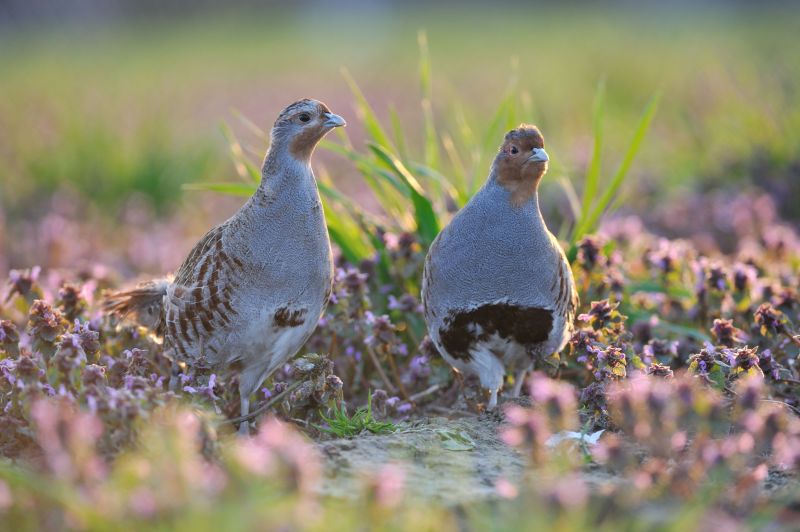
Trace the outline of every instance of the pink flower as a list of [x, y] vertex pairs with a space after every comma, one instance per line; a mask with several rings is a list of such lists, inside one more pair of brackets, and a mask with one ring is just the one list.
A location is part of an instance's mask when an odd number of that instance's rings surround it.
[[517, 487], [506, 479], [502, 478], [497, 480], [495, 484], [495, 490], [498, 495], [503, 498], [508, 499], [513, 499], [517, 497], [519, 493], [519, 491]]
[[404, 468], [398, 464], [389, 463], [382, 467], [375, 479], [375, 493], [378, 504], [385, 507], [395, 507], [402, 501], [406, 476]]

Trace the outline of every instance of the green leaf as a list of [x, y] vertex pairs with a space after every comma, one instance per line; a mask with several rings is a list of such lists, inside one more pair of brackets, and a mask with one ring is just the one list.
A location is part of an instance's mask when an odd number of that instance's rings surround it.
[[463, 431], [458, 431], [442, 429], [439, 429], [434, 432], [439, 436], [443, 448], [452, 451], [469, 451], [475, 449], [476, 445], [474, 441], [469, 434]]
[[580, 214], [580, 219], [584, 219], [589, 215], [593, 199], [595, 198], [599, 185], [601, 169], [603, 136], [603, 131], [602, 127], [605, 104], [605, 80], [601, 80], [597, 87], [593, 109], [593, 147], [592, 158], [585, 179], [583, 198]]
[[[660, 99], [660, 92], [656, 92], [647, 104], [630, 143], [619, 167], [609, 183], [604, 188], [602, 196], [597, 200], [588, 216], [584, 216], [577, 222], [570, 241], [570, 247], [567, 253], [568, 261], [573, 262], [577, 256], [577, 242], [586, 234], [594, 232], [597, 228], [601, 216], [613, 210], [619, 200], [618, 193], [627, 176], [631, 166], [642, 145], [644, 138], [655, 115]], [[587, 200], [584, 196], [583, 205], [587, 205]]]
[[723, 390], [725, 387], [726, 381], [725, 383], [726, 378], [723, 369], [716, 363], [713, 368], [708, 372], [709, 379], [713, 382], [715, 387], [720, 390]]
[[660, 100], [660, 92], [656, 92], [651, 98], [645, 110], [621, 164], [611, 181], [610, 185], [605, 191], [599, 202], [595, 207], [589, 221], [590, 227], [595, 227], [601, 215], [608, 209], [612, 208], [616, 202], [620, 199], [618, 192], [628, 174], [634, 160], [641, 148], [645, 137], [654, 118], [658, 108]]
[[641, 118], [623, 159], [609, 185], [605, 187], [603, 194], [597, 202], [585, 223], [576, 231], [575, 240], [581, 237], [588, 232], [593, 232], [596, 228], [600, 217], [611, 208], [619, 190], [627, 176], [634, 159], [640, 149], [646, 134], [657, 110], [660, 98], [660, 93], [656, 93], [649, 101]]
[[231, 157], [238, 175], [245, 180], [259, 183], [261, 179], [261, 172], [254, 164], [247, 159], [241, 145], [238, 141], [230, 128], [226, 123], [221, 126], [223, 135], [228, 142], [231, 153]]
[[408, 157], [404, 131], [403, 132], [402, 123], [395, 107], [393, 105], [389, 107], [389, 113], [393, 134], [398, 151], [398, 153], [402, 159], [407, 159]]
[[356, 100], [357, 108], [363, 120], [365, 129], [370, 139], [375, 142], [387, 146], [392, 146], [391, 141], [381, 125], [374, 111], [365, 96], [347, 70], [343, 68], [342, 74]]
[[[407, 205], [402, 196], [408, 197], [410, 195], [405, 185], [383, 166], [356, 151], [352, 147], [338, 144], [327, 141], [323, 141], [320, 145], [323, 148], [343, 156], [355, 163], [356, 167], [386, 212], [396, 220], [404, 220], [407, 209]], [[377, 179], [378, 175], [384, 179]], [[392, 187], [384, 186], [388, 184]]]
[[369, 142], [369, 147], [378, 158], [391, 168], [395, 175], [400, 178], [407, 188], [413, 203], [418, 234], [424, 243], [429, 245], [439, 233], [439, 227], [437, 217], [430, 200], [426, 197], [425, 192], [417, 180], [399, 159], [390, 153], [384, 147]]
[[461, 201], [461, 196], [458, 191], [446, 177], [431, 167], [412, 163], [411, 165], [411, 170], [416, 174], [423, 176], [437, 183], [443, 192], [449, 196], [457, 205], [460, 206], [467, 201]]

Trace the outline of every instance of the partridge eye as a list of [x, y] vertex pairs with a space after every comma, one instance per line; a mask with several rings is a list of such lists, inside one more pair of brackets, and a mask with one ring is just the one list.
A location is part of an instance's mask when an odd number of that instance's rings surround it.
[[309, 121], [311, 118], [309, 114], [307, 113], [303, 113], [299, 115], [299, 119], [300, 121], [305, 123]]
[[512, 146], [510, 151], [512, 155], [513, 154], [517, 154], [519, 151], [517, 147], [516, 146]]

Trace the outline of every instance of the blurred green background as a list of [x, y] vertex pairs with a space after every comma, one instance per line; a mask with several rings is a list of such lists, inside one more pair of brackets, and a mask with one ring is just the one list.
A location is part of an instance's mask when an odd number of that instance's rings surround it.
[[[762, 188], [774, 196], [785, 217], [797, 220], [800, 173], [800, 58], [797, 44], [800, 11], [788, 3], [767, 3], [756, 8], [740, 2], [680, 3], [562, 3], [557, 6], [513, 2], [428, 4], [412, 2], [281, 3], [256, 6], [238, 1], [223, 9], [207, 2], [199, 9], [182, 2], [160, 6], [154, 2], [19, 2], [8, 0], [0, 5], [0, 246], [0, 270], [31, 265], [69, 266], [75, 257], [45, 250], [37, 226], [56, 210], [64, 223], [84, 223], [107, 232], [132, 222], [131, 201], [147, 221], [180, 219], [187, 250], [194, 236], [231, 213], [238, 200], [182, 189], [182, 183], [236, 179], [229, 148], [220, 126], [227, 123], [257, 160], [267, 147], [237, 116], [241, 115], [266, 130], [282, 106], [304, 96], [323, 100], [350, 121], [348, 132], [355, 145], [365, 138], [342, 69], [346, 69], [357, 82], [379, 116], [389, 123], [390, 108], [397, 111], [415, 153], [422, 153], [420, 93], [418, 31], [425, 29], [431, 56], [434, 121], [443, 136], [459, 127], [459, 116], [468, 116], [478, 135], [510, 87], [517, 92], [529, 121], [542, 126], [554, 164], [543, 190], [556, 206], [564, 202], [558, 179], [578, 180], [588, 166], [592, 148], [592, 107], [598, 84], [605, 79], [604, 150], [609, 173], [617, 164], [649, 98], [660, 89], [661, 105], [628, 180], [625, 209], [643, 213], [664, 202], [719, 189]], [[316, 168], [325, 168], [339, 189], [373, 206], [357, 172], [336, 154], [319, 151]], [[101, 253], [85, 246], [78, 255]], [[168, 254], [164, 266], [177, 259]]]

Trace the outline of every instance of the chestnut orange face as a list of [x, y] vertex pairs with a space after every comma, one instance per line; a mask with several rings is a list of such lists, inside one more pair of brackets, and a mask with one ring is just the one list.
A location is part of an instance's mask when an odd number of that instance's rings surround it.
[[541, 178], [547, 170], [549, 158], [544, 148], [544, 138], [536, 126], [522, 124], [517, 128], [508, 132], [495, 159], [495, 165], [497, 180], [500, 184], [512, 192], [512, 200], [516, 203], [523, 203], [533, 195]]
[[544, 139], [537, 127], [528, 125], [521, 125], [520, 127], [507, 133], [497, 159], [499, 166], [498, 170], [508, 179], [522, 180], [527, 179], [540, 179], [546, 170], [549, 158], [544, 148]]

